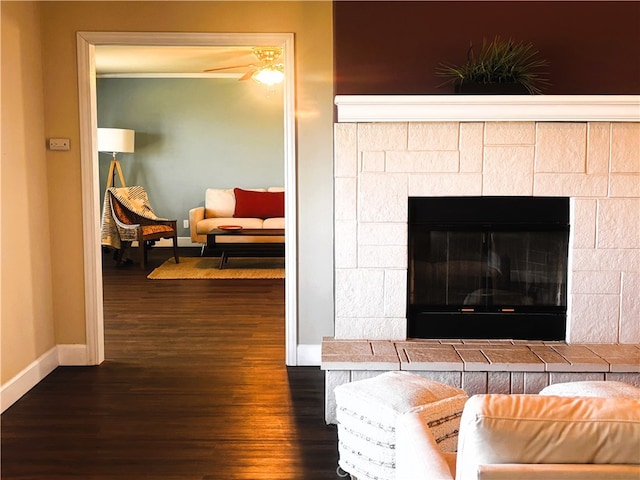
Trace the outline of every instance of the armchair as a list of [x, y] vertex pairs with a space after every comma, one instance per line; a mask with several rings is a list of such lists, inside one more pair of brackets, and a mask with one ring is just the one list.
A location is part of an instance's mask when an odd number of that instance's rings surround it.
[[396, 472], [398, 479], [428, 480], [488, 480], [511, 479], [526, 480], [549, 479], [612, 480], [616, 479], [637, 480], [640, 476], [640, 400], [627, 398], [606, 398], [571, 396], [513, 394], [509, 395], [486, 394], [472, 396], [465, 405], [460, 424], [457, 454], [445, 454], [440, 451], [424, 419], [413, 412], [403, 415], [397, 422]]
[[155, 240], [162, 238], [172, 239], [174, 256], [176, 263], [180, 263], [177, 246], [177, 230], [176, 221], [162, 218], [156, 216], [149, 202], [146, 191], [142, 187], [134, 186], [135, 187], [109, 188], [105, 196], [103, 212], [102, 229], [102, 244], [117, 248], [116, 261], [120, 265], [125, 251], [130, 245], [133, 240], [138, 242], [141, 268], [145, 268], [147, 261], [149, 245]]

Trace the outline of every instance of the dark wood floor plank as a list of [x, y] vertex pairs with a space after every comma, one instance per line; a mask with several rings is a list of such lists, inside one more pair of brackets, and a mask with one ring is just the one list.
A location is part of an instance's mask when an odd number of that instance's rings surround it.
[[[1, 475], [3, 479], [87, 479], [238, 480], [337, 479], [337, 436], [335, 427], [323, 424], [324, 374], [316, 367], [285, 367], [284, 362], [284, 280], [149, 280], [137, 264], [116, 268], [107, 254], [104, 259], [105, 362], [98, 367], [59, 367], [1, 416]], [[170, 256], [167, 249], [158, 248], [150, 250], [149, 271]], [[181, 255], [196, 255], [196, 250], [182, 248]]]

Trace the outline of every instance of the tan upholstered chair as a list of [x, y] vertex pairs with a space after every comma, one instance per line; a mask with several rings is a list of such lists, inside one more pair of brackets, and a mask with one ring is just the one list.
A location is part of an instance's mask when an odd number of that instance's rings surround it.
[[175, 262], [179, 264], [179, 258], [177, 244], [177, 231], [176, 220], [169, 220], [155, 217], [146, 198], [146, 192], [140, 187], [132, 187], [139, 189], [138, 194], [143, 196], [145, 201], [141, 205], [145, 208], [140, 211], [134, 211], [134, 204], [129, 202], [129, 207], [124, 205], [118, 198], [118, 190], [124, 190], [128, 192], [132, 189], [126, 187], [122, 189], [110, 188], [108, 192], [111, 212], [120, 240], [121, 246], [116, 255], [117, 264], [121, 264], [124, 252], [134, 240], [138, 240], [141, 267], [145, 268], [147, 261], [147, 251], [152, 241], [163, 238], [172, 239]]
[[522, 394], [484, 394], [472, 396], [465, 404], [461, 419], [456, 453], [442, 452], [436, 442], [431, 428], [419, 413], [409, 412], [400, 417], [396, 425], [396, 479], [401, 480], [548, 480], [637, 480], [640, 476], [640, 396], [624, 391], [621, 395], [608, 393], [606, 397], [588, 396], [559, 395], [560, 391], [555, 389], [544, 395]]

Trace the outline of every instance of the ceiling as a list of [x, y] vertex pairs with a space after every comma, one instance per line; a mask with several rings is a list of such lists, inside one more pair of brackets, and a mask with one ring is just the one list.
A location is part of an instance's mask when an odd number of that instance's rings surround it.
[[[163, 74], [175, 75], [186, 74], [213, 76], [236, 77], [240, 76], [247, 71], [247, 65], [258, 63], [251, 46], [223, 46], [219, 47], [207, 46], [139, 46], [117, 45], [97, 45], [95, 49], [96, 72], [98, 76], [115, 76], [130, 75]], [[228, 69], [210, 74], [203, 74], [204, 69], [219, 68], [228, 66], [245, 66], [238, 68]]]

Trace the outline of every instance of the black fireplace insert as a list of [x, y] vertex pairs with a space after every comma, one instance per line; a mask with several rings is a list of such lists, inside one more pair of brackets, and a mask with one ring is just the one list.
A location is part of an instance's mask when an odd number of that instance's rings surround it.
[[412, 338], [565, 340], [566, 324], [569, 223], [569, 199], [564, 197], [500, 197], [485, 196], [481, 197], [409, 197], [408, 254], [408, 300], [407, 304], [408, 336]]

